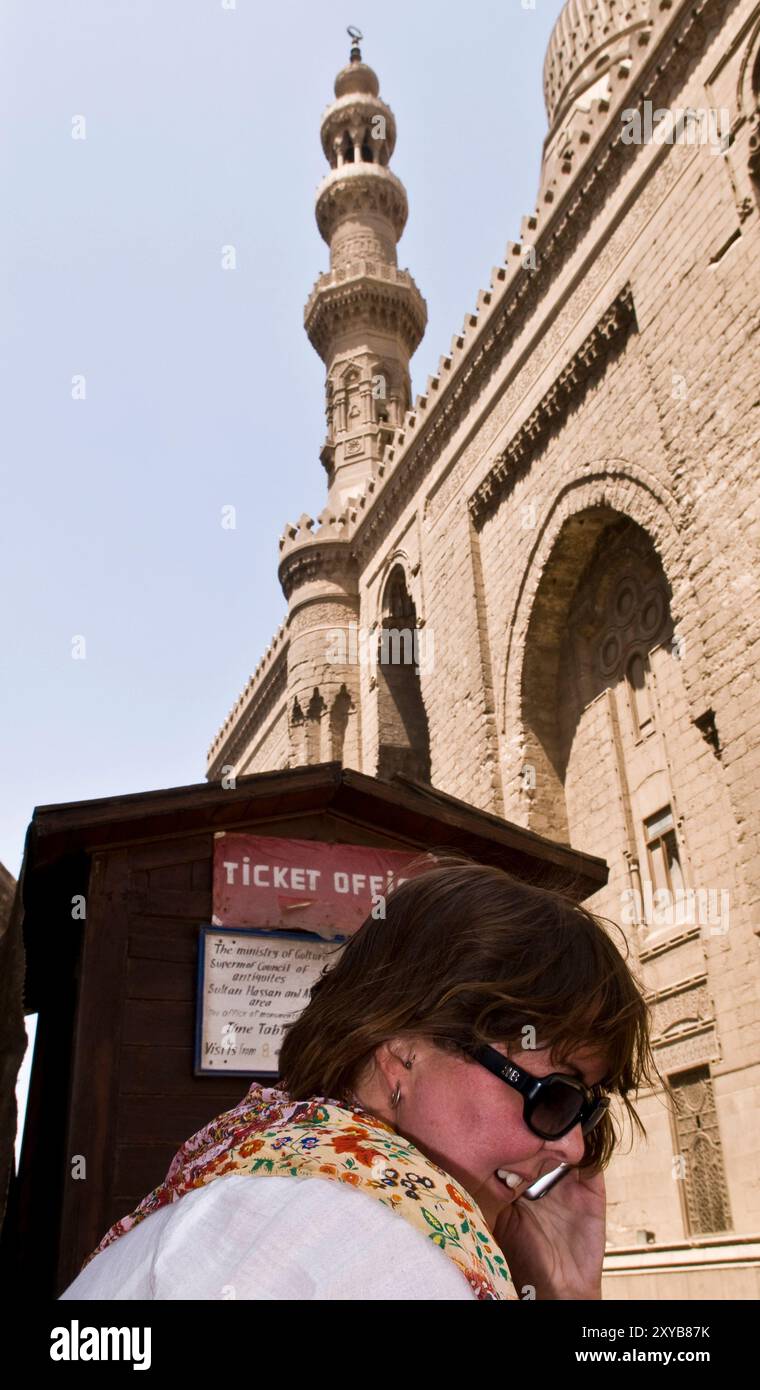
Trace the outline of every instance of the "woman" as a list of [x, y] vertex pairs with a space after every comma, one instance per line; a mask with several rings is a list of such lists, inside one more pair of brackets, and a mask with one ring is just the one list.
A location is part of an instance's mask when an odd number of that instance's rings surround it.
[[[613, 1094], [643, 1135], [645, 1130], [629, 1098], [653, 1075], [648, 1008], [630, 970], [605, 928], [590, 912], [550, 891], [516, 881], [501, 870], [450, 857], [402, 883], [388, 897], [383, 918], [368, 917], [313, 988], [309, 1004], [287, 1032], [280, 1054], [279, 1087], [252, 1085], [241, 1103], [189, 1139], [173, 1160], [164, 1183], [107, 1233], [62, 1298], [205, 1299], [600, 1299], [605, 1237], [605, 1168], [620, 1137], [608, 1107]], [[574, 1170], [538, 1201], [520, 1200], [528, 1185], [564, 1161]], [[534, 1085], [554, 1073], [552, 1084]]]

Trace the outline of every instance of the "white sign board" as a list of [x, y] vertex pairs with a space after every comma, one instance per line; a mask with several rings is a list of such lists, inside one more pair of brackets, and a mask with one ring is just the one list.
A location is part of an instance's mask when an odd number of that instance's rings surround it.
[[277, 1074], [279, 1052], [286, 1025], [294, 1021], [308, 1004], [311, 988], [325, 968], [333, 965], [343, 947], [335, 942], [279, 930], [202, 927], [200, 932], [195, 1068], [195, 1074]]

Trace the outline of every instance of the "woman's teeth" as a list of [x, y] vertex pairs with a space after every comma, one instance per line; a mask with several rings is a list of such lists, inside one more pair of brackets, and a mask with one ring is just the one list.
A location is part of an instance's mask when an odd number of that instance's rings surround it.
[[519, 1174], [513, 1173], [505, 1169], [499, 1169], [496, 1174], [508, 1186], [513, 1189], [520, 1185], [523, 1180]]

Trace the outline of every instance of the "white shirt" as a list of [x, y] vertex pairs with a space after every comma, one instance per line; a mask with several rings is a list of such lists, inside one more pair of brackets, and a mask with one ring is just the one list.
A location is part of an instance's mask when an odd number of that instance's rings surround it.
[[464, 1274], [448, 1255], [405, 1219], [368, 1194], [331, 1179], [233, 1174], [219, 1177], [149, 1215], [97, 1255], [62, 1294], [61, 1300], [440, 1300], [476, 1299]]

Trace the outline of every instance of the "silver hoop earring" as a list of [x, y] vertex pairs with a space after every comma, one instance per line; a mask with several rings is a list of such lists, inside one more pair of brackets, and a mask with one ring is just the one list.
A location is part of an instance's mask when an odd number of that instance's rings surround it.
[[397, 1082], [393, 1093], [391, 1096], [391, 1107], [396, 1108], [401, 1100], [401, 1092], [400, 1083]]

